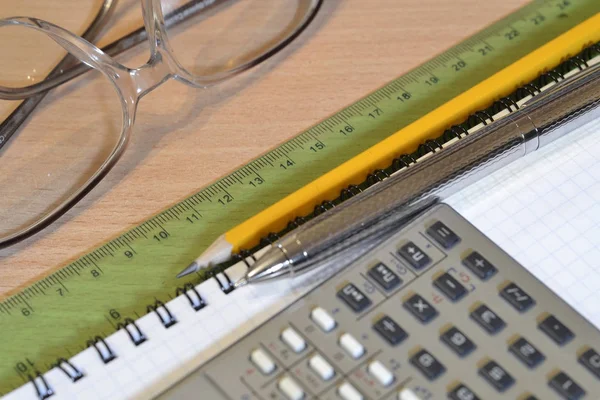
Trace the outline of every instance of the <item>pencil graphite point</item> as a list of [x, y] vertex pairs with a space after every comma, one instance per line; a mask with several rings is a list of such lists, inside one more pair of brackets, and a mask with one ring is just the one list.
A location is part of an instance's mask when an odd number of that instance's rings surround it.
[[176, 277], [179, 278], [186, 276], [195, 272], [199, 270], [199, 267], [197, 263], [196, 262], [192, 262], [191, 264], [179, 273]]
[[227, 261], [231, 258], [233, 247], [227, 240], [224, 235], [221, 235], [193, 262], [177, 275], [177, 279], [195, 272], [201, 269]]

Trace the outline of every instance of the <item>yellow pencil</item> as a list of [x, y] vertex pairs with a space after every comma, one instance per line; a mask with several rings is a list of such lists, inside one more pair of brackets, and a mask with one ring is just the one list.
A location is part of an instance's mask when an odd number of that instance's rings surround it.
[[341, 189], [351, 184], [358, 184], [364, 181], [367, 175], [376, 169], [388, 167], [397, 154], [413, 152], [425, 140], [437, 137], [445, 129], [464, 120], [474, 112], [486, 108], [498, 99], [508, 95], [525, 83], [533, 80], [542, 73], [556, 66], [563, 60], [576, 54], [585, 47], [600, 40], [600, 12], [556, 38], [441, 106], [382, 141], [315, 180], [271, 206], [221, 235], [203, 254], [177, 276], [183, 276], [207, 266], [227, 261], [237, 251], [254, 247], [259, 243], [260, 238], [271, 232], [276, 232], [285, 228], [288, 222], [297, 216], [309, 214], [313, 207], [325, 200], [330, 200], [338, 196]]

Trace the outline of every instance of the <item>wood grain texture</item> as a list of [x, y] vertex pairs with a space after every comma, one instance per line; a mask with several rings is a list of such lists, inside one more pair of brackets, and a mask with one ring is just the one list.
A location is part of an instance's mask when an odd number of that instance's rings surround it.
[[[141, 100], [131, 143], [124, 156], [103, 181], [80, 203], [46, 230], [23, 242], [0, 251], [0, 296], [4, 296], [56, 269], [181, 199], [321, 120], [525, 4], [525, 0], [510, 0], [492, 3], [479, 0], [422, 0], [417, 2], [405, 0], [325, 0], [324, 7], [313, 24], [293, 44], [267, 63], [229, 82], [204, 90], [192, 89], [171, 80]], [[104, 32], [99, 44], [107, 43], [141, 25], [140, 2], [133, 0], [120, 0], [113, 24]], [[66, 1], [50, 2], [27, 0], [21, 8], [31, 5], [41, 17], [46, 15], [77, 31], [79, 22], [69, 18], [68, 7], [56, 7]], [[147, 48], [141, 46], [119, 57], [119, 61], [129, 66], [142, 65], [148, 56]], [[84, 113], [74, 120], [65, 119], [65, 124], [81, 124], [95, 117]], [[68, 114], [72, 111], [65, 105], [64, 111], [55, 105], [53, 111]], [[0, 8], [0, 16], [7, 16], [6, 11]]]

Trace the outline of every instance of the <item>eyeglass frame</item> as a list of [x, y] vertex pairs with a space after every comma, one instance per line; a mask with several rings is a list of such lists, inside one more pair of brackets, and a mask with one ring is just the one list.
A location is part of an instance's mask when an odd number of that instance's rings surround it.
[[[137, 68], [129, 68], [117, 62], [110, 56], [90, 42], [54, 24], [40, 19], [28, 17], [16, 17], [0, 19], [0, 29], [4, 26], [18, 26], [32, 29], [44, 33], [62, 47], [70, 54], [89, 67], [99, 71], [110, 81], [120, 101], [122, 110], [122, 122], [120, 138], [107, 158], [98, 169], [83, 185], [52, 210], [27, 227], [5, 237], [0, 237], [0, 248], [11, 246], [39, 232], [57, 220], [91, 191], [106, 175], [118, 161], [126, 148], [134, 125], [138, 102], [143, 97], [168, 80], [173, 79], [195, 88], [206, 88], [226, 80], [256, 66], [274, 55], [300, 35], [313, 20], [317, 14], [324, 0], [297, 0], [299, 8], [305, 1], [307, 8], [302, 20], [290, 34], [274, 44], [262, 54], [232, 69], [212, 75], [200, 76], [192, 74], [179, 63], [169, 42], [165, 21], [160, 0], [140, 0], [141, 4], [145, 30], [150, 47], [150, 58], [145, 64]], [[86, 31], [87, 36], [93, 36], [99, 23], [108, 15], [108, 10], [102, 9]], [[32, 94], [36, 96], [43, 96], [44, 92], [38, 87]], [[57, 75], [51, 73], [49, 79]], [[103, 7], [110, 1], [106, 0]]]

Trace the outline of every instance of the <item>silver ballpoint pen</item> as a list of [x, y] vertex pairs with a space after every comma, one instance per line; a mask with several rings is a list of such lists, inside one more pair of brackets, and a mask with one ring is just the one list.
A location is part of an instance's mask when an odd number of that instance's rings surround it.
[[[439, 150], [413, 165], [400, 171], [378, 184], [301, 226], [278, 241], [248, 270], [244, 278], [237, 282], [236, 286], [304, 273], [346, 249], [367, 244], [369, 248], [400, 224], [421, 204], [445, 198], [471, 183], [565, 135], [574, 129], [600, 116], [600, 62], [552, 86], [531, 98], [518, 109], [484, 126], [479, 130]], [[350, 257], [343, 257], [345, 263], [349, 263], [364, 253], [352, 251]]]

